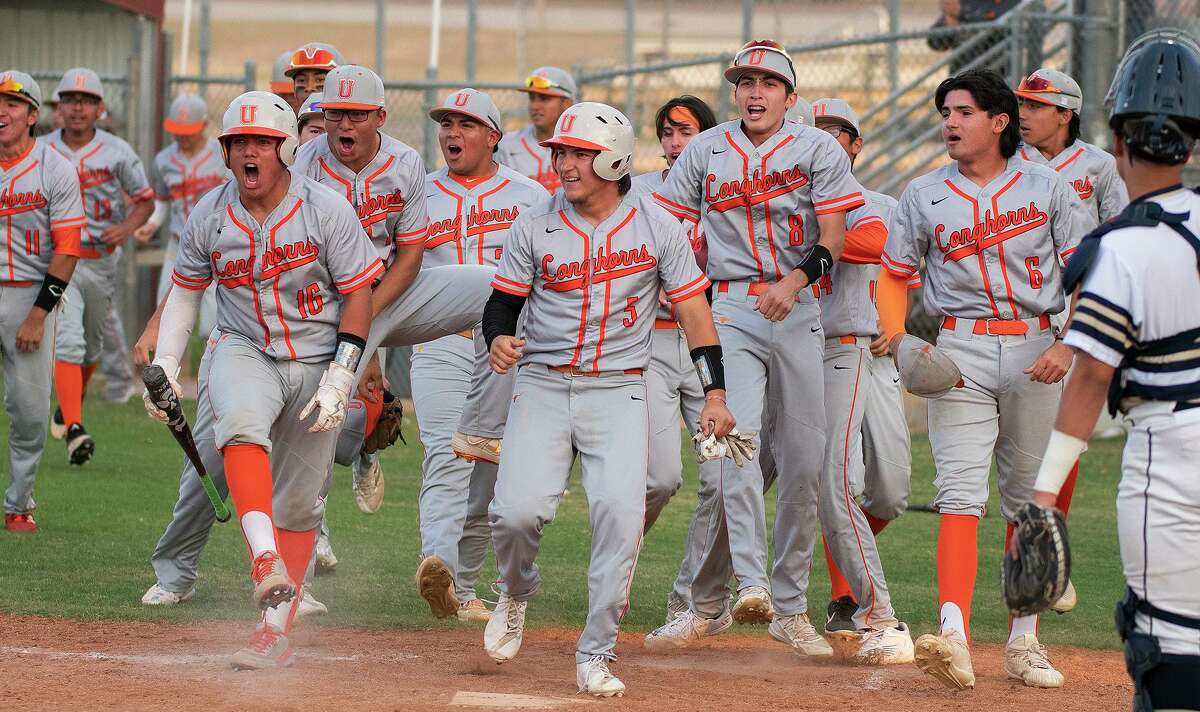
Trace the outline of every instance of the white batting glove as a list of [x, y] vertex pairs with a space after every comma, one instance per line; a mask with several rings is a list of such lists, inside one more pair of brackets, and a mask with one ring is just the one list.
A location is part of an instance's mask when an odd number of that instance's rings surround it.
[[318, 415], [308, 432], [326, 432], [340, 429], [346, 417], [346, 408], [354, 381], [354, 372], [338, 363], [332, 361], [322, 378], [316, 392], [299, 415], [298, 419], [302, 421], [316, 409]]
[[697, 464], [730, 456], [731, 452], [723, 438], [719, 438], [712, 434], [706, 434], [700, 429], [692, 438], [694, 448], [697, 454]]
[[[150, 418], [164, 424], [169, 422], [167, 413], [156, 404], [152, 399], [148, 391], [144, 388], [142, 396], [144, 407], [147, 414]], [[155, 364], [164, 367], [164, 371], [168, 374], [168, 380], [178, 399], [182, 400], [182, 389], [177, 379], [179, 368], [168, 368], [169, 364], [159, 363], [156, 359]]]
[[757, 433], [751, 432], [741, 433], [735, 427], [724, 438], [733, 458], [740, 468], [744, 462], [738, 462], [753, 460], [756, 448], [753, 439]]

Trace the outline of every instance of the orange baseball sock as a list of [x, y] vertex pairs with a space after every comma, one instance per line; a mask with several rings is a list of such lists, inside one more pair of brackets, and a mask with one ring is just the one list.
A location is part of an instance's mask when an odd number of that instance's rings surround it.
[[[971, 515], [941, 514], [937, 550], [939, 605], [945, 610], [947, 604], [953, 604], [962, 618], [962, 631], [966, 639], [970, 639], [969, 623], [973, 590], [977, 573], [978, 559], [977, 539], [978, 517]], [[943, 626], [947, 622], [943, 615]]]
[[1064, 517], [1067, 515], [1071, 504], [1079, 472], [1079, 464], [1078, 460], [1072, 468], [1057, 497], [1056, 502], [1056, 507], [1063, 513]]
[[864, 510], [864, 514], [869, 524], [871, 530], [874, 535], [878, 535], [882, 531], [889, 525], [892, 520], [883, 519], [879, 518]]
[[843, 597], [849, 597], [853, 599], [853, 594], [847, 580], [841, 572], [834, 561], [827, 543], [824, 536], [822, 536], [822, 542], [824, 550], [831, 583], [831, 601], [835, 601]]
[[83, 381], [82, 376], [82, 369], [80, 365], [61, 361], [55, 361], [54, 370], [54, 379], [55, 389], [58, 395], [59, 407], [63, 415], [64, 424], [68, 426], [81, 422], [82, 398]]
[[97, 363], [90, 364], [81, 365], [81, 399], [86, 395], [89, 382], [99, 364]]
[[298, 586], [296, 597], [291, 602], [286, 620], [281, 628], [285, 634], [289, 631], [296, 614], [301, 593], [300, 586], [305, 578], [308, 565], [311, 560], [317, 533], [317, 529], [302, 531], [297, 531], [282, 529], [276, 529], [275, 533], [284, 562], [290, 577]]
[[238, 514], [243, 533], [252, 560], [266, 551], [279, 551], [272, 519], [272, 476], [268, 454], [263, 446], [250, 444], [229, 444], [222, 451], [226, 476], [231, 497]]

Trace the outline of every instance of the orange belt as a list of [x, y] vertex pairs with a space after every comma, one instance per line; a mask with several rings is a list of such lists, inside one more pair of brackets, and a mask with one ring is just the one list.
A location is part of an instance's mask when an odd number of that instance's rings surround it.
[[468, 339], [473, 339], [473, 330], [468, 329], [457, 333], [457, 335]]
[[674, 320], [659, 318], [655, 320], [654, 329], [669, 329], [678, 330], [680, 327], [678, 322]]
[[566, 364], [561, 366], [547, 366], [549, 370], [573, 376], [592, 377], [596, 377], [620, 373], [624, 375], [642, 375], [644, 369], [638, 368], [626, 369], [620, 372], [610, 371], [585, 371]]
[[839, 342], [842, 344], [852, 345], [857, 343], [857, 337], [853, 335], [842, 335], [844, 336], [837, 337]]
[[35, 282], [29, 281], [0, 281], [0, 287], [15, 288], [27, 288], [33, 286]]
[[[759, 296], [771, 286], [774, 282], [759, 281], [749, 283], [747, 293], [751, 296]], [[717, 281], [717, 293], [728, 293], [730, 281]]]
[[[976, 319], [973, 324], [972, 333], [978, 335], [1025, 335], [1030, 327], [1024, 320], [982, 319]], [[1049, 314], [1043, 314], [1038, 317], [1038, 323], [1041, 330], [1046, 332], [1051, 326]], [[948, 316], [943, 319], [942, 328], [948, 330], [954, 330], [957, 325], [957, 317]]]
[[107, 245], [102, 251], [89, 247], [80, 247], [80, 258], [85, 259], [98, 259], [112, 254], [115, 250], [115, 248]]

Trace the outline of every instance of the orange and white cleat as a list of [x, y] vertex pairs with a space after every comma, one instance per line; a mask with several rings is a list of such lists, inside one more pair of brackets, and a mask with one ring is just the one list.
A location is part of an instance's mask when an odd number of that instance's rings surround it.
[[253, 560], [252, 565], [251, 577], [254, 584], [253, 601], [262, 611], [292, 600], [296, 593], [296, 584], [289, 578], [282, 557], [274, 551], [265, 551]]

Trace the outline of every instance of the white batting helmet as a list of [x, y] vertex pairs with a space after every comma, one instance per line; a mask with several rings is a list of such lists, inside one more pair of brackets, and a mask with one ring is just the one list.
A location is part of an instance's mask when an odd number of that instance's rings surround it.
[[265, 91], [249, 91], [235, 98], [224, 113], [221, 133], [219, 138], [225, 155], [225, 161], [228, 166], [228, 151], [226, 139], [238, 135], [265, 136], [283, 139], [278, 147], [278, 156], [285, 165], [290, 166], [294, 161], [298, 144], [297, 119], [291, 108], [276, 95]]
[[634, 131], [628, 118], [615, 108], [601, 103], [583, 102], [569, 107], [558, 119], [553, 137], [539, 144], [546, 147], [567, 146], [599, 151], [593, 162], [593, 169], [600, 178], [610, 181], [617, 181], [629, 174], [635, 145]]

